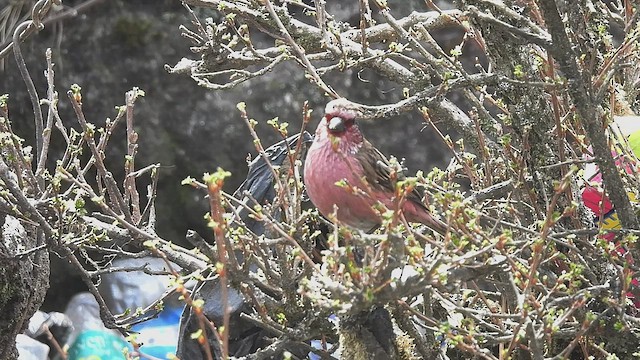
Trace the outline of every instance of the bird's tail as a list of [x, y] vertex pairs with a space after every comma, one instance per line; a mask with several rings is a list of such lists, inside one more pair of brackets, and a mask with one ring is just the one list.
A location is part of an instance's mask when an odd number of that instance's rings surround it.
[[428, 214], [428, 218], [421, 222], [426, 226], [442, 235], [444, 235], [448, 232], [450, 228], [447, 224], [440, 220], [435, 218]]

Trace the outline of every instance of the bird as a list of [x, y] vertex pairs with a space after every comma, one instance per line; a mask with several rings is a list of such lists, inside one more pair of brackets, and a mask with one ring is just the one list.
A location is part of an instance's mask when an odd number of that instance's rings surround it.
[[[390, 209], [394, 209], [395, 186], [397, 182], [407, 177], [401, 172], [394, 174], [388, 159], [365, 138], [358, 125], [357, 121], [363, 114], [361, 106], [343, 98], [338, 98], [327, 103], [324, 115], [317, 127], [313, 142], [308, 150], [304, 165], [304, 181], [307, 194], [309, 198], [323, 216], [330, 219], [336, 206], [336, 217], [339, 222], [350, 227], [370, 232], [382, 224], [381, 214], [376, 209], [379, 202]], [[433, 217], [422, 200], [422, 193], [415, 187], [407, 196], [401, 207], [401, 211], [408, 222], [421, 223], [442, 234], [446, 233], [448, 227], [443, 222]], [[346, 183], [352, 188], [357, 188], [368, 194], [351, 191], [339, 183]]]

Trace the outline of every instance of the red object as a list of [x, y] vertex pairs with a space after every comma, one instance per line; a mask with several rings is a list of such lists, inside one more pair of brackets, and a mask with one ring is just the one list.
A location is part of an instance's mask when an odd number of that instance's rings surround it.
[[[599, 217], [604, 214], [606, 214], [613, 209], [613, 206], [609, 200], [599, 189], [595, 187], [590, 185], [586, 185], [582, 193], [582, 196], [584, 204], [595, 213], [596, 216]], [[600, 173], [597, 176], [601, 177]]]
[[[594, 212], [598, 221], [606, 222], [607, 220], [615, 215], [615, 211], [611, 202], [598, 185], [602, 184], [602, 174], [598, 171], [589, 181], [583, 190], [582, 194], [582, 198], [585, 205]], [[614, 150], [611, 155], [616, 159], [616, 166], [623, 167], [628, 174], [632, 173], [635, 162], [627, 160], [623, 157], [618, 155]], [[627, 250], [616, 242], [616, 253], [625, 259], [628, 263], [633, 264], [633, 259], [631, 255]], [[612, 232], [608, 232], [600, 236], [610, 242], [615, 242], [616, 234]], [[633, 302], [636, 308], [640, 308], [640, 298], [636, 298], [631, 291], [627, 295]], [[638, 287], [640, 283], [637, 278], [631, 281], [632, 287]], [[620, 228], [619, 221], [616, 216], [615, 221], [619, 223], [616, 228]]]
[[[588, 183], [583, 191], [582, 196], [584, 204], [588, 207], [598, 216], [599, 216], [609, 213], [613, 208], [613, 206], [609, 200], [595, 185], [602, 184], [602, 174], [598, 169], [598, 172], [588, 180]], [[634, 162], [627, 160], [622, 156], [618, 156], [616, 152], [612, 150], [612, 156], [616, 159], [615, 164], [619, 167], [623, 166], [628, 174], [631, 174], [633, 170]]]
[[[324, 115], [316, 130], [314, 141], [309, 150], [305, 161], [304, 180], [308, 195], [321, 214], [328, 218], [334, 211], [334, 206], [337, 206], [337, 220], [349, 226], [365, 230], [370, 230], [381, 224], [381, 216], [375, 209], [379, 201], [389, 209], [394, 209], [394, 196], [395, 182], [390, 171], [390, 166], [386, 158], [364, 138], [356, 122], [357, 117], [361, 114], [357, 105], [344, 99], [330, 101], [326, 106]], [[406, 197], [401, 208], [407, 221], [422, 223], [441, 233], [446, 232], [446, 225], [431, 216], [417, 191], [413, 190]], [[335, 185], [346, 180], [347, 186]], [[397, 178], [402, 178], [403, 174], [397, 174]]]

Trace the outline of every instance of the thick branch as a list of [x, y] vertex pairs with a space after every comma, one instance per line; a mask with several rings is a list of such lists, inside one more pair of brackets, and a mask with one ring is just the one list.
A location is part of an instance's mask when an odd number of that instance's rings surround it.
[[553, 45], [550, 49], [551, 54], [558, 62], [560, 68], [568, 80], [568, 90], [578, 113], [590, 138], [596, 160], [604, 179], [607, 189], [612, 189], [608, 194], [622, 223], [623, 227], [637, 229], [639, 224], [628, 197], [623, 185], [622, 179], [613, 159], [601, 121], [602, 112], [593, 102], [576, 62], [577, 55], [573, 50], [573, 45], [566, 33], [562, 20], [554, 0], [541, 0], [540, 4], [544, 14], [545, 20], [553, 39]]

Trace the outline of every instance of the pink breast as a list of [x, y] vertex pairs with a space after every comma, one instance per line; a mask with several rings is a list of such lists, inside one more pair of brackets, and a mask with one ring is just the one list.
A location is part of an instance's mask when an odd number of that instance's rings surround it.
[[318, 143], [314, 143], [307, 156], [304, 173], [307, 192], [312, 202], [325, 217], [330, 217], [334, 210], [334, 206], [338, 207], [337, 219], [349, 226], [369, 230], [379, 223], [379, 217], [372, 207], [376, 201], [366, 196], [356, 195], [335, 184], [344, 179], [351, 185], [363, 189], [367, 189], [358, 175], [363, 173], [361, 165], [351, 156], [338, 154], [329, 146], [322, 146]]

